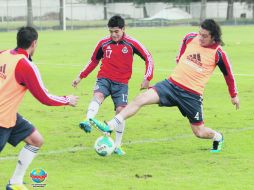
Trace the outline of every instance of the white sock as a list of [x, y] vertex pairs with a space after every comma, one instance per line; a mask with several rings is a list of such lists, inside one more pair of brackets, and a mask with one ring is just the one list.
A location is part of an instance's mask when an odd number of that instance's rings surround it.
[[123, 135], [125, 127], [125, 121], [123, 121], [119, 126], [115, 128], [115, 147], [120, 147], [121, 145]]
[[87, 110], [86, 118], [88, 119], [93, 118], [95, 117], [99, 110], [99, 108], [101, 104], [98, 100], [94, 97], [92, 101], [91, 101]]
[[219, 141], [223, 138], [222, 137], [221, 133], [215, 131], [215, 134], [213, 138], [213, 141]]
[[109, 125], [112, 130], [119, 128], [119, 127], [124, 121], [123, 117], [119, 114], [117, 114], [114, 118], [107, 123]]
[[37, 151], [38, 153], [39, 148], [28, 144], [26, 144], [20, 152], [18, 158], [18, 163], [17, 163], [15, 171], [11, 179], [10, 180], [10, 184], [23, 184], [23, 179], [26, 171], [32, 161], [36, 155]]

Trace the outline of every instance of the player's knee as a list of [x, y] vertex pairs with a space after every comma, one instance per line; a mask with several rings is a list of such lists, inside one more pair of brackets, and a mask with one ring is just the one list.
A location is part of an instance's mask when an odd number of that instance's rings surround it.
[[30, 144], [37, 147], [41, 147], [43, 145], [44, 141], [44, 140], [42, 136], [39, 136], [33, 139], [32, 140]]
[[116, 108], [116, 114], [120, 113], [125, 107], [126, 106], [120, 106]]
[[44, 141], [44, 140], [41, 134], [36, 130], [37, 131], [34, 131], [26, 140], [25, 138], [25, 142], [33, 146], [40, 147], [43, 145]]
[[93, 100], [91, 101], [94, 101], [98, 103], [99, 104], [101, 104], [104, 100], [104, 94], [100, 92], [96, 92], [95, 94], [94, 92]]
[[37, 138], [35, 144], [36, 147], [41, 147], [44, 143], [44, 138], [40, 135], [41, 136]]

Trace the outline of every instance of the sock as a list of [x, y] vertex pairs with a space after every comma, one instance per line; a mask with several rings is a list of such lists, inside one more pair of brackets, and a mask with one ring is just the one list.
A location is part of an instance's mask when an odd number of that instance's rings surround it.
[[36, 155], [37, 151], [38, 153], [39, 148], [28, 144], [26, 144], [20, 152], [18, 158], [18, 163], [17, 163], [15, 171], [11, 179], [10, 180], [10, 184], [23, 184], [23, 179], [26, 171], [32, 161]]
[[121, 145], [123, 135], [125, 127], [125, 121], [123, 121], [119, 126], [115, 128], [115, 147], [120, 147]]
[[94, 97], [92, 101], [90, 103], [87, 111], [86, 118], [87, 119], [94, 118], [98, 112], [99, 108], [101, 104], [98, 100]]
[[214, 137], [212, 138], [214, 142], [215, 141], [219, 141], [223, 138], [222, 137], [221, 133], [215, 131]]
[[124, 121], [123, 117], [119, 114], [117, 114], [113, 119], [106, 123], [110, 126], [110, 127], [112, 130], [117, 129]]

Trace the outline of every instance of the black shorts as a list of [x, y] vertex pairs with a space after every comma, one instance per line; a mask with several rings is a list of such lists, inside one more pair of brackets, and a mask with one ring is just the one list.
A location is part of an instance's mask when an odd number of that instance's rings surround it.
[[7, 142], [10, 144], [15, 147], [16, 146], [22, 141], [34, 132], [35, 130], [34, 126], [28, 121], [24, 119], [21, 115], [17, 114], [17, 118], [15, 126], [10, 128], [6, 128], [0, 127], [0, 152], [2, 151]]
[[97, 78], [96, 84], [94, 88], [94, 92], [99, 92], [103, 93], [104, 97], [105, 98], [111, 95], [111, 97], [113, 101], [115, 109], [120, 106], [126, 106], [128, 102], [128, 85], [126, 84], [115, 82], [109, 79], [103, 78], [99, 78], [98, 80]]
[[161, 106], [165, 106], [169, 107], [176, 106], [178, 107], [182, 114], [184, 116], [188, 118], [190, 123], [193, 124], [203, 123], [203, 107], [202, 100], [203, 102], [202, 96], [191, 93], [175, 85], [168, 80], [167, 79], [158, 83], [153, 87], [157, 92], [159, 96], [160, 100], [159, 105]]

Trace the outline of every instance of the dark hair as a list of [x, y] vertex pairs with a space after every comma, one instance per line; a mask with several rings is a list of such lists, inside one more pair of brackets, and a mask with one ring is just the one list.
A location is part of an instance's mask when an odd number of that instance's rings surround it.
[[38, 34], [35, 28], [27, 26], [28, 27], [22, 27], [18, 30], [17, 37], [17, 47], [19, 48], [28, 49], [31, 45], [33, 41], [38, 39]]
[[211, 36], [212, 36], [215, 42], [221, 45], [224, 45], [224, 43], [221, 38], [222, 34], [221, 29], [218, 23], [217, 23], [212, 19], [205, 19], [201, 24], [200, 26], [204, 29], [209, 31]]
[[118, 27], [122, 29], [125, 25], [125, 21], [124, 20], [121, 16], [117, 15], [116, 15], [112, 17], [111, 17], [108, 22], [108, 27], [110, 28], [114, 27]]

